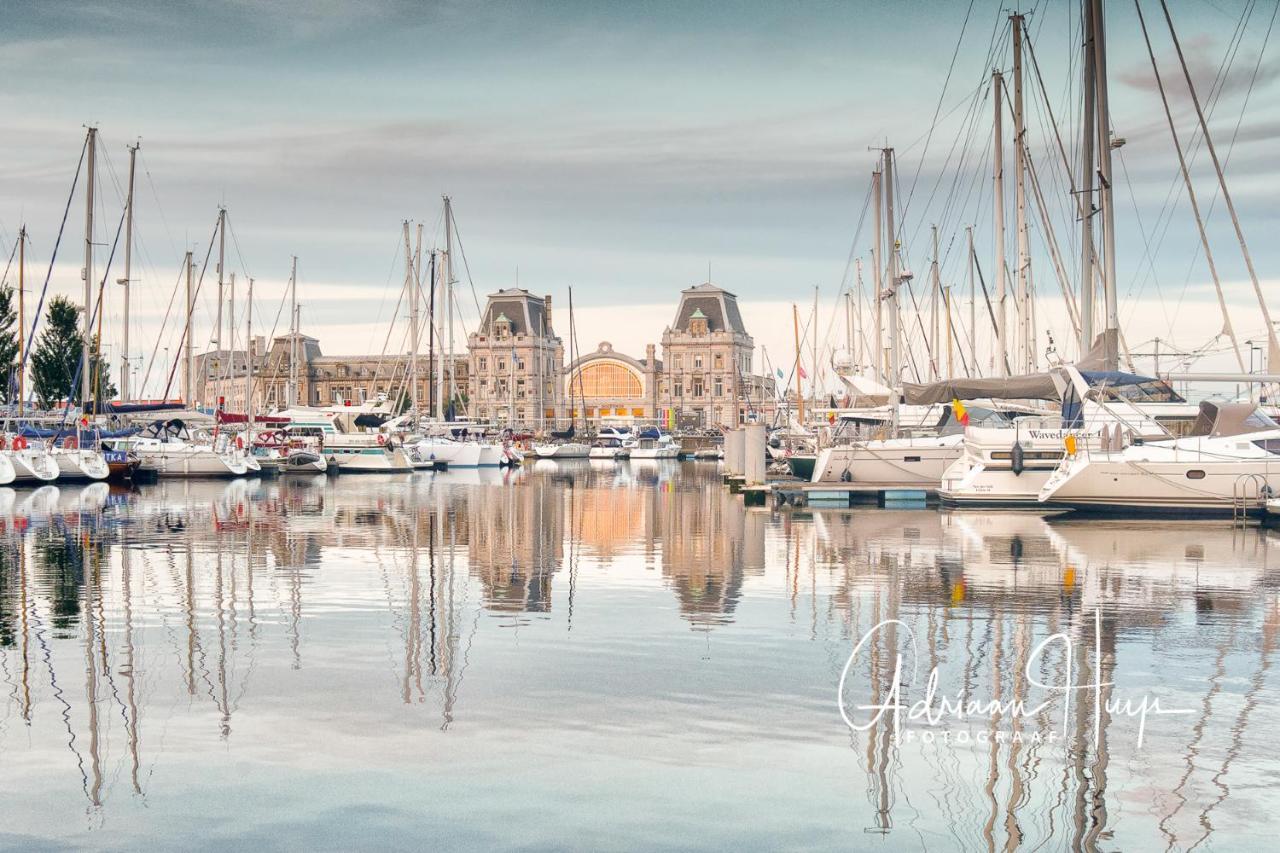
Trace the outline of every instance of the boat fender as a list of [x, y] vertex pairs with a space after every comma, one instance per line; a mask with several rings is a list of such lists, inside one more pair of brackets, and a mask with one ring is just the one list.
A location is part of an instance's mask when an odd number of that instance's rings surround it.
[[840, 481], [845, 483], [852, 482], [853, 478], [849, 469], [846, 468], [842, 473], [840, 477]]
[[1016, 477], [1024, 471], [1024, 450], [1020, 442], [1015, 442], [1011, 449], [1011, 469]]
[[377, 437], [378, 444], [382, 445], [386, 445], [386, 436], [380, 433]]
[[1077, 441], [1074, 434], [1068, 434], [1064, 439], [1064, 445], [1067, 455], [1073, 457], [1077, 454]]
[[66, 449], [77, 449], [78, 445], [77, 439], [73, 436], [69, 436], [63, 439], [62, 446]]
[[238, 450], [243, 450], [245, 445], [243, 436], [238, 435], [235, 440], [235, 445]]
[[19, 435], [13, 439], [13, 450], [24, 450], [29, 446], [27, 439], [23, 436]]
[[0, 450], [5, 449], [6, 443], [6, 437], [0, 434]]

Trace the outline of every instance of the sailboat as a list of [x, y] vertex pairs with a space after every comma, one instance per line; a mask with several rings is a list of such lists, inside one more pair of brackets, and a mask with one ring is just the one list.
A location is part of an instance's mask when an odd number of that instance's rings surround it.
[[[533, 451], [539, 459], [581, 459], [590, 458], [591, 446], [576, 439], [576, 416], [578, 409], [573, 400], [573, 391], [571, 386], [569, 404], [571, 413], [570, 424], [566, 430], [550, 432], [551, 441], [533, 444]], [[571, 361], [575, 358], [576, 344], [576, 328], [574, 322], [572, 288], [569, 288], [570, 334]], [[579, 395], [585, 422], [585, 395], [583, 394], [581, 372], [578, 376]]]

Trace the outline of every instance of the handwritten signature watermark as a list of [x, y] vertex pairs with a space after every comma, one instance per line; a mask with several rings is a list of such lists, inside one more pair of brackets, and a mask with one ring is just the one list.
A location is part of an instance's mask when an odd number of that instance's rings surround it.
[[[903, 688], [919, 683], [919, 663], [915, 634], [906, 623], [896, 619], [883, 620], [866, 632], [852, 651], [841, 672], [837, 696], [840, 715], [852, 732], [867, 731], [887, 718], [895, 740], [914, 740], [914, 732], [903, 730], [903, 721], [925, 727], [927, 736], [938, 730], [939, 737], [921, 737], [925, 741], [968, 742], [968, 737], [952, 737], [944, 728], [947, 724], [979, 720], [1028, 718], [1040, 714], [1060, 696], [1063, 700], [1062, 736], [1065, 740], [1077, 697], [1088, 690], [1093, 708], [1095, 745], [1101, 741], [1100, 713], [1138, 719], [1137, 746], [1142, 748], [1149, 716], [1192, 714], [1193, 709], [1163, 708], [1158, 697], [1147, 695], [1123, 697], [1108, 695], [1115, 682], [1102, 680], [1101, 613], [1094, 609], [1093, 672], [1099, 676], [1078, 683], [1073, 681], [1076, 640], [1064, 632], [1045, 637], [1031, 650], [1023, 670], [1028, 688], [1043, 691], [1050, 697], [1034, 705], [1023, 696], [1003, 698], [977, 698], [964, 691], [950, 696], [939, 689], [939, 673], [936, 666], [929, 671], [921, 698], [911, 703], [903, 702]], [[895, 651], [887, 688], [877, 702], [853, 706], [853, 711], [868, 714], [862, 722], [854, 720], [845, 701], [846, 682], [861, 653], [882, 633], [891, 629], [905, 634], [897, 639], [910, 645], [910, 679], [903, 680], [903, 656]], [[1043, 682], [1034, 671], [1046, 650], [1060, 643], [1064, 652], [1065, 667], [1060, 683]], [[1003, 732], [973, 738], [978, 741], [1010, 739], [1010, 735]], [[1047, 740], [1057, 740], [1052, 731]]]

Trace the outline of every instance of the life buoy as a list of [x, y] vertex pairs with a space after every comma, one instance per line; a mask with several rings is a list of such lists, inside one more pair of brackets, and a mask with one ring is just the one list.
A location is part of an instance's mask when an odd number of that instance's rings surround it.
[[29, 446], [27, 439], [23, 436], [19, 435], [14, 438], [13, 443], [13, 449], [18, 450], [24, 450]]
[[385, 445], [387, 439], [385, 435], [380, 433], [377, 437], [377, 440], [380, 445]]
[[236, 447], [239, 451], [244, 449], [244, 440], [243, 436], [237, 435], [235, 442]]
[[5, 449], [7, 440], [5, 436], [0, 435], [0, 450]]
[[62, 446], [67, 449], [78, 449], [78, 442], [75, 436], [69, 436], [63, 439]]

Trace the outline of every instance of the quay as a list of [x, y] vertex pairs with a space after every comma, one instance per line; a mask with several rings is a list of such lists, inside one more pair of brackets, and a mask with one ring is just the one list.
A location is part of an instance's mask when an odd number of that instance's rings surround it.
[[846, 508], [855, 506], [872, 505], [884, 508], [920, 508], [937, 505], [936, 489], [924, 488], [913, 484], [813, 483], [786, 477], [769, 478], [763, 483], [748, 484], [742, 475], [725, 475], [724, 480], [731, 492], [742, 495], [745, 506], [762, 506], [771, 505], [776, 508]]

